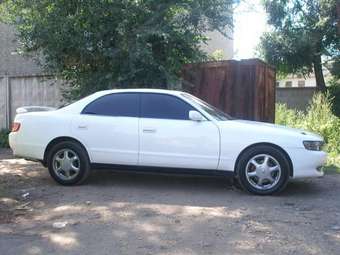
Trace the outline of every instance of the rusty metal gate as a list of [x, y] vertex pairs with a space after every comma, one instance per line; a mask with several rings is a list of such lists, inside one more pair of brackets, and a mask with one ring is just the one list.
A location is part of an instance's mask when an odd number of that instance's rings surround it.
[[276, 82], [275, 73], [275, 69], [258, 59], [239, 60], [231, 60], [187, 65], [183, 68], [182, 75], [182, 85], [183, 89], [208, 102], [234, 117], [242, 119], [270, 122], [274, 122], [275, 116], [275, 86]]

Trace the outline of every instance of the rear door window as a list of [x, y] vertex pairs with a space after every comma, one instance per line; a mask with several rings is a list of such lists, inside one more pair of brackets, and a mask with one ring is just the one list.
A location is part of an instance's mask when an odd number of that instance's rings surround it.
[[89, 114], [107, 116], [111, 116], [134, 117], [139, 117], [139, 95], [135, 93], [114, 93], [112, 94], [106, 95], [99, 98], [90, 103], [83, 109], [82, 114]]

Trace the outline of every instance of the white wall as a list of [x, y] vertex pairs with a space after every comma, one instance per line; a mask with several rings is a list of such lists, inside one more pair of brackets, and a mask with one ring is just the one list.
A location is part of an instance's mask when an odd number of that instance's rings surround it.
[[[305, 77], [296, 75], [295, 74], [289, 75], [283, 79], [277, 80], [277, 83], [279, 83], [279, 86], [276, 87], [286, 87], [286, 83], [287, 81], [291, 81], [292, 83], [292, 87], [298, 87], [298, 82], [301, 81], [305, 81], [305, 86], [303, 87], [316, 87], [316, 82], [314, 73], [309, 74], [311, 75]], [[331, 75], [327, 69], [324, 69], [323, 72], [325, 81], [327, 82], [331, 77]]]
[[299, 87], [298, 84], [299, 81], [303, 81], [305, 82], [305, 86], [303, 87], [316, 87], [316, 82], [314, 77], [310, 77], [312, 78], [303, 79], [305, 78], [288, 78], [281, 80], [277, 80], [277, 81], [279, 84], [278, 88], [279, 87], [286, 87], [286, 83], [287, 81], [291, 81], [292, 83], [292, 87]]
[[207, 44], [208, 45], [202, 45], [202, 49], [207, 53], [210, 55], [213, 53], [217, 50], [222, 50], [223, 54], [223, 59], [226, 60], [231, 59], [233, 58], [234, 48], [232, 36], [232, 32], [231, 31], [227, 34], [230, 34], [230, 38], [224, 37], [221, 33], [217, 31], [212, 31], [214, 32], [209, 32], [205, 35], [210, 38], [210, 39]]

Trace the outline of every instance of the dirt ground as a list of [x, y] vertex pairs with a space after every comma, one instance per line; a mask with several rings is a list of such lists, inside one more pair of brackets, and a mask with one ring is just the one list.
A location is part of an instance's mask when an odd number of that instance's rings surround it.
[[21, 159], [12, 159], [9, 150], [1, 150], [0, 155], [0, 254], [153, 254], [276, 254], [340, 254], [340, 174], [327, 175], [321, 179], [298, 181], [291, 182], [284, 193], [277, 196], [262, 197], [249, 195], [233, 187], [230, 181], [223, 178], [211, 178], [122, 173], [100, 170], [93, 172], [85, 185], [70, 187], [58, 186], [49, 176], [47, 170], [39, 164]]

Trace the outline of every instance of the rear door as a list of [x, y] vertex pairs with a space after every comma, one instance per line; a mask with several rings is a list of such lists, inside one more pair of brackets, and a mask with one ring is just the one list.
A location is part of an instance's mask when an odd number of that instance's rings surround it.
[[154, 166], [188, 168], [213, 169], [217, 168], [219, 157], [219, 131], [216, 125], [212, 122], [208, 120], [200, 122], [189, 120], [189, 110], [196, 110], [195, 108], [180, 98], [172, 95], [152, 93], [142, 93], [141, 98], [140, 140], [140, 165], [149, 166]]
[[138, 163], [138, 149], [139, 101], [139, 95], [135, 93], [113, 93], [101, 97], [95, 100], [86, 106], [78, 117], [72, 122], [72, 129], [74, 136], [84, 143], [90, 155], [91, 163], [97, 163], [135, 165]]

